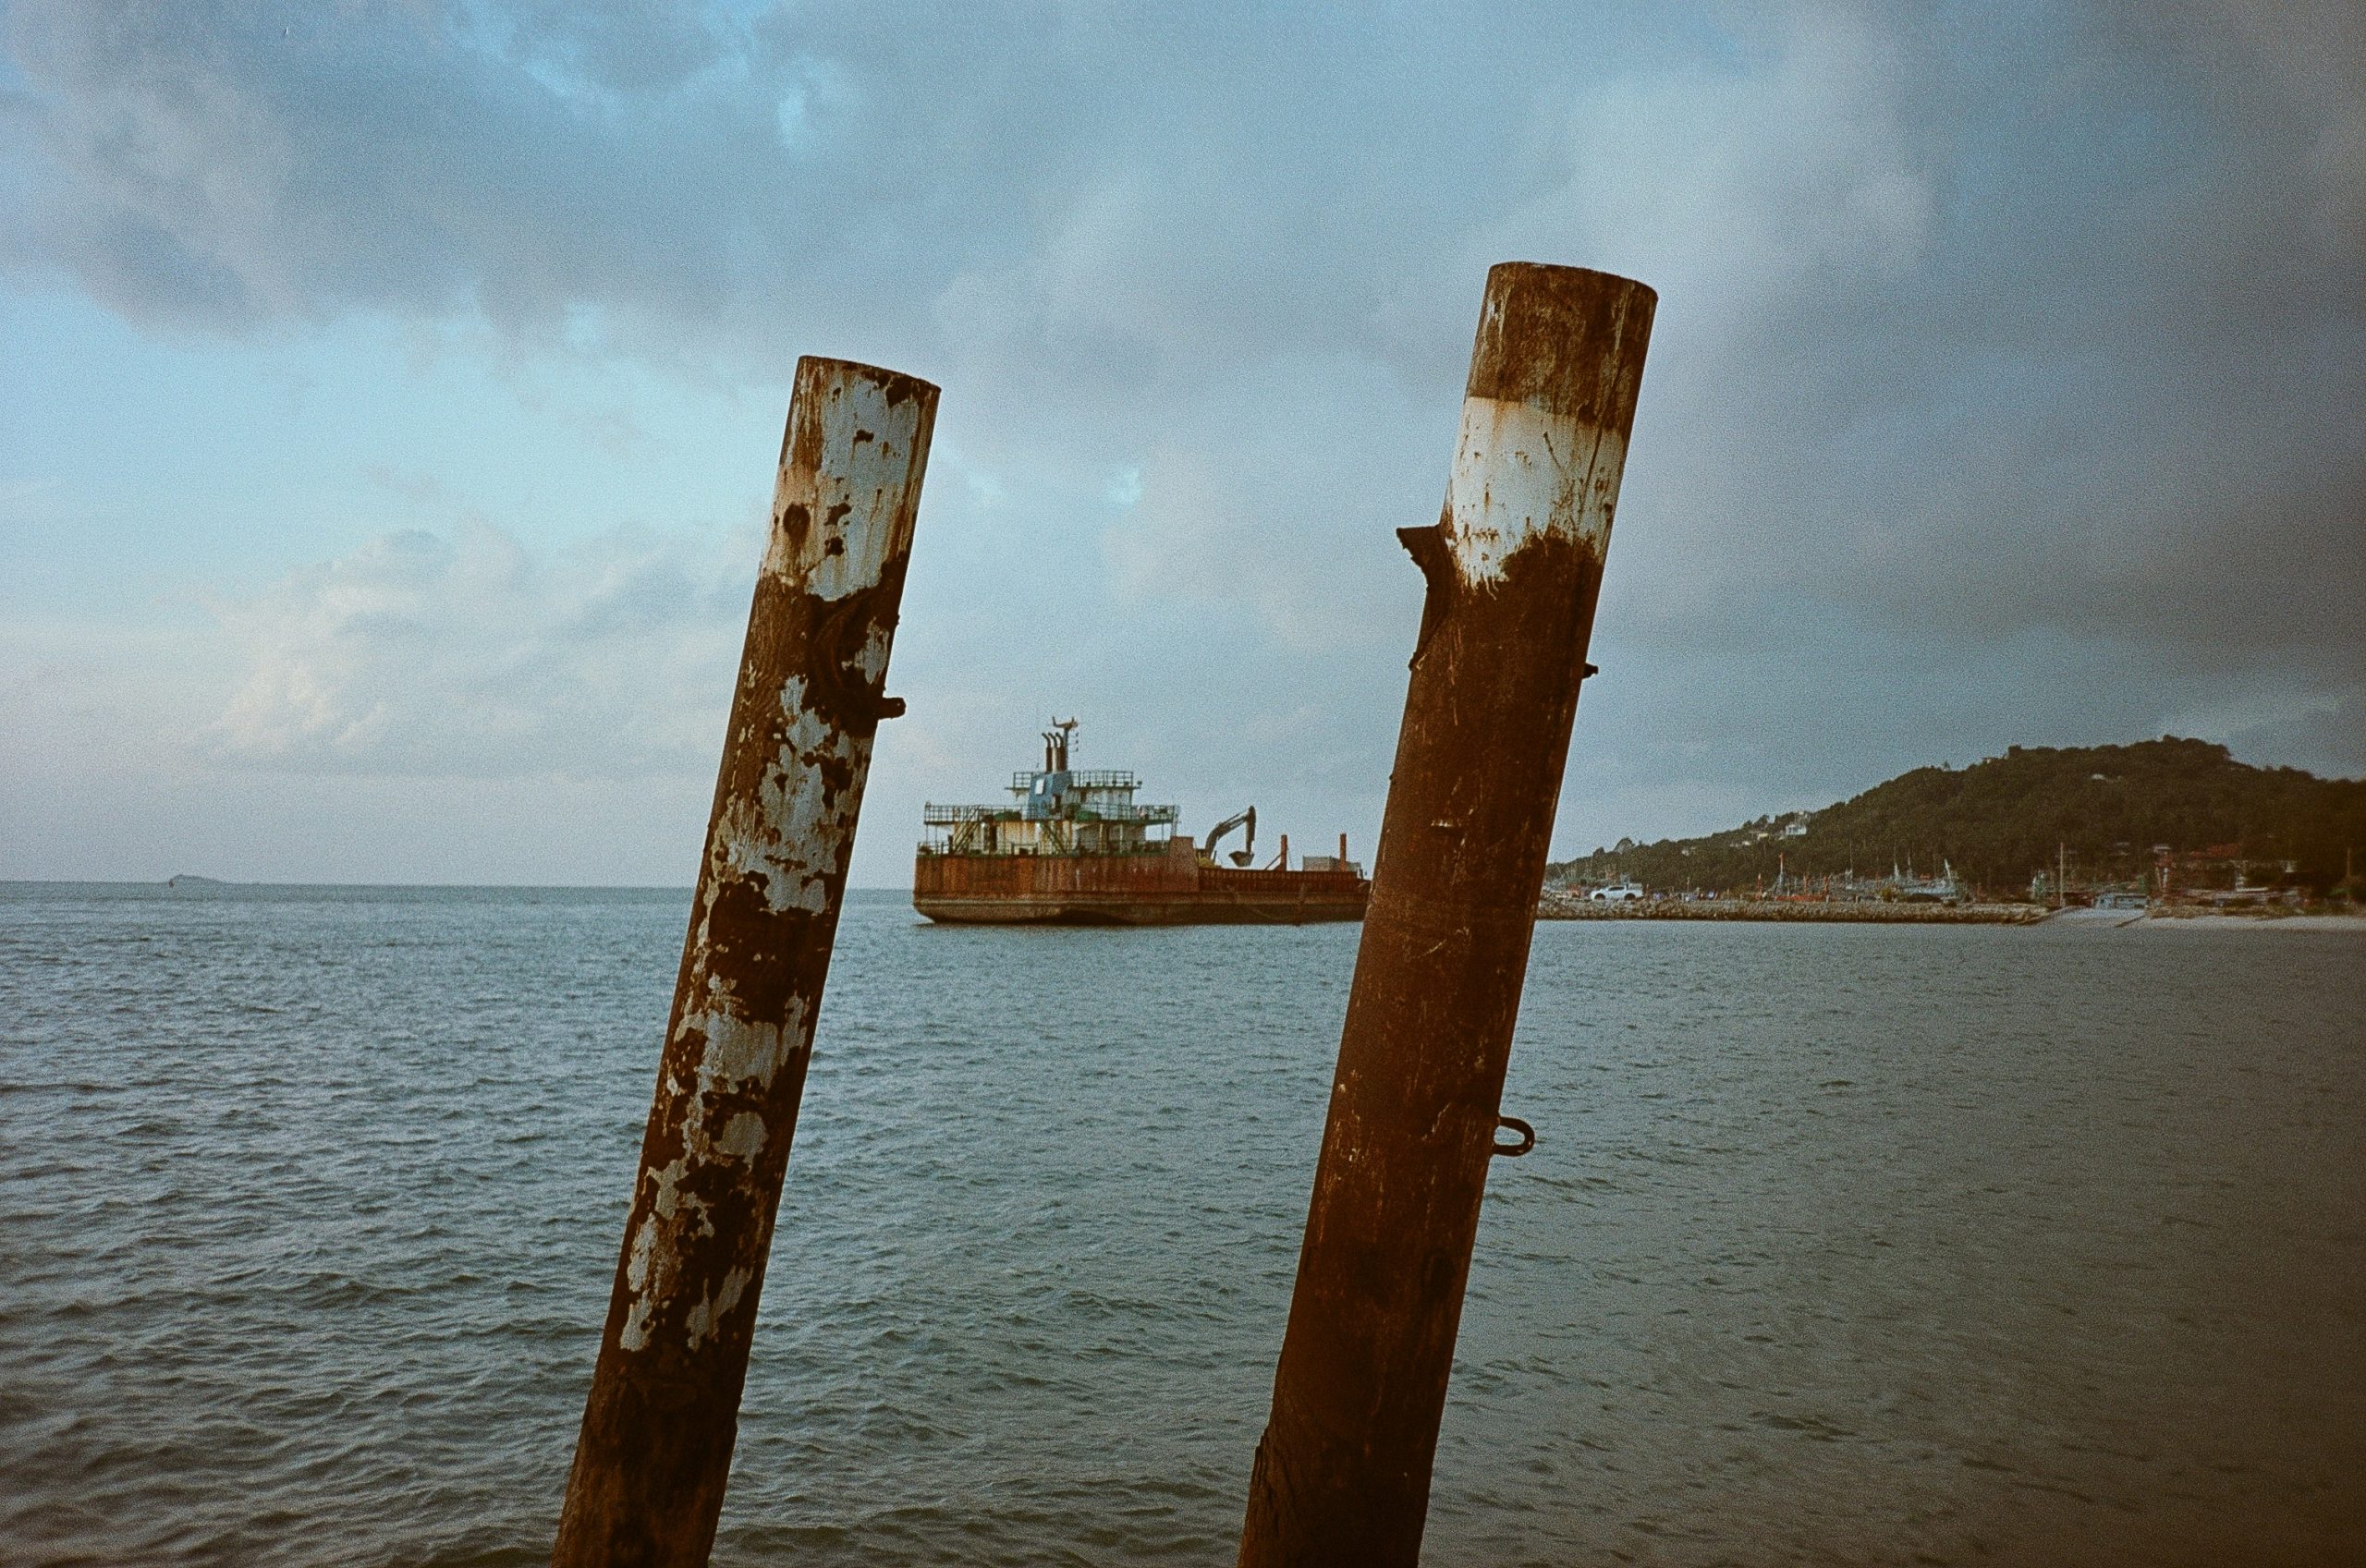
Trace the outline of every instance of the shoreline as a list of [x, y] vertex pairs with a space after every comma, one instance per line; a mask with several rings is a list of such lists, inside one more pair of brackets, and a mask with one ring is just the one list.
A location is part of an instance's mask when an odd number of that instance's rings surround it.
[[1612, 904], [1597, 904], [1546, 893], [1537, 909], [1538, 920], [1668, 920], [2031, 926], [2055, 924], [2117, 930], [2136, 928], [2218, 930], [2271, 929], [2366, 933], [2366, 915], [2329, 914], [2120, 911], [2074, 907], [2058, 911], [2030, 904], [1923, 905], [1792, 902], [1749, 900], [1640, 900]]
[[1596, 903], [1547, 893], [1540, 901], [1537, 918], [1577, 920], [1731, 920], [1784, 922], [2030, 925], [2043, 920], [2054, 912], [2034, 905], [1990, 904], [1961, 906], [1860, 902], [1798, 902], [1732, 899], [1643, 899], [1614, 903]]

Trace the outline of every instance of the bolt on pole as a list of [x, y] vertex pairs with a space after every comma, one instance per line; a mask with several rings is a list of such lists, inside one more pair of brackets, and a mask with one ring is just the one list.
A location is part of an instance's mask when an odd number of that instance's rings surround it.
[[1525, 1136], [1499, 1151], [1524, 1154], [1534, 1135], [1500, 1112], [1500, 1100], [1564, 767], [1656, 297], [1642, 284], [1593, 271], [1510, 262], [1490, 270], [1443, 516], [1434, 527], [1398, 530], [1428, 582], [1400, 736], [1268, 1426], [1257, 1451], [1238, 1562], [1250, 1568], [1412, 1564], [1418, 1560], [1436, 1444], [1485, 1181], [1500, 1124]]
[[877, 724], [903, 709], [883, 692], [938, 397], [936, 386], [896, 372], [835, 359], [799, 360], [773, 509], [628, 1222], [555, 1548], [555, 1568], [695, 1565], [708, 1561], [727, 1477], [756, 1311]]

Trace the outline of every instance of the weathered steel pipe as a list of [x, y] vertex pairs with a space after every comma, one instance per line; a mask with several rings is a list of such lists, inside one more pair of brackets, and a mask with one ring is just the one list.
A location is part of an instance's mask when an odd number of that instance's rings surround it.
[[752, 1330], [877, 723], [902, 705], [882, 695], [938, 397], [937, 387], [899, 372], [807, 357], [798, 366], [764, 558], [758, 577], [694, 902], [626, 1234], [552, 1562], [562, 1568], [705, 1564], [711, 1549], [731, 1459]]
[[1257, 1452], [1238, 1562], [1252, 1568], [1411, 1564], [1418, 1560], [1439, 1428], [1547, 851], [1656, 296], [1642, 284], [1596, 272], [1511, 262], [1490, 271], [1444, 513], [1434, 528], [1399, 530], [1429, 586], [1268, 1428]]

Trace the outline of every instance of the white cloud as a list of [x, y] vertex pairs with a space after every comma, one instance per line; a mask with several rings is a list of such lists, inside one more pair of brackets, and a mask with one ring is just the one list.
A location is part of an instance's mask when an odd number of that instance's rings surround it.
[[231, 700], [194, 738], [201, 753], [222, 765], [287, 771], [463, 775], [605, 777], [712, 768], [743, 631], [748, 577], [722, 569], [708, 541], [606, 537], [556, 557], [537, 557], [499, 529], [478, 523], [446, 536], [417, 530], [387, 534], [338, 559], [296, 568], [259, 592], [213, 605], [244, 667]]

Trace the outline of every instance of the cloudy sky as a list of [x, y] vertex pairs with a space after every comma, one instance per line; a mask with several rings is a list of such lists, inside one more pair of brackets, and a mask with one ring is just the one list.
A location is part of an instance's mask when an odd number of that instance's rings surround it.
[[2010, 6], [1570, 4], [1455, 7], [564, 4], [564, 0], [0, 1], [0, 876], [687, 883], [694, 868], [796, 356], [856, 357], [929, 377], [945, 388], [893, 675], [910, 715], [883, 728], [855, 881], [904, 882], [921, 801], [987, 798], [1054, 713], [1082, 718], [1081, 762], [1138, 769], [1197, 828], [1247, 802], [1303, 845], [1375, 833], [1421, 591], [1391, 530], [1435, 518], [1485, 267], [1508, 258], [1577, 263], [1639, 276], [1662, 298], [1555, 845], [1690, 831], [1848, 795], [1909, 765], [2176, 732], [2225, 740], [2248, 760], [2366, 770], [2366, 6], [2197, 0]]

